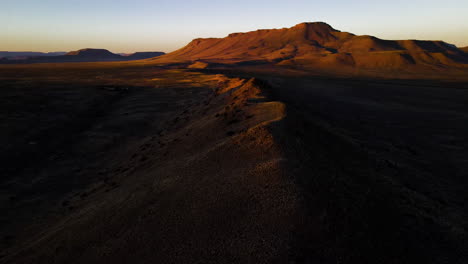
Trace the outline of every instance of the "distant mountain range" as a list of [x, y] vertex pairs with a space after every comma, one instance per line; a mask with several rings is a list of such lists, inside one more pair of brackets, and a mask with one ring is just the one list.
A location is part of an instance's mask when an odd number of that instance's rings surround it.
[[367, 35], [357, 35], [337, 30], [323, 22], [309, 22], [299, 24], [291, 28], [275, 29], [265, 29], [244, 33], [233, 33], [224, 38], [203, 38], [195, 39], [183, 48], [168, 54], [161, 52], [138, 52], [131, 54], [120, 53], [116, 54], [104, 49], [84, 49], [67, 53], [59, 52], [48, 53], [32, 52], [0, 52], [0, 63], [9, 64], [26, 63], [95, 62], [110, 61], [126, 61], [148, 59], [156, 63], [164, 64], [171, 63], [185, 63], [190, 68], [199, 68], [268, 65], [304, 70], [312, 70], [332, 72], [356, 72], [356, 70], [403, 71], [411, 72], [446, 69], [468, 69], [468, 47], [458, 48], [454, 45], [441, 41], [403, 40], [385, 40]]
[[68, 52], [50, 52], [46, 53], [42, 52], [32, 52], [28, 51], [24, 52], [14, 52], [4, 51], [0, 51], [0, 58], [17, 59], [25, 59], [30, 57], [47, 56], [55, 56], [64, 55]]
[[0, 52], [0, 63], [7, 64], [16, 64], [39, 63], [50, 63], [73, 62], [91, 62], [114, 61], [126, 61], [144, 59], [160, 56], [166, 54], [163, 52], [137, 52], [132, 54], [124, 55], [115, 54], [105, 49], [88, 49], [90, 48], [69, 52], [54, 52], [50, 53], [32, 52]]
[[385, 40], [366, 35], [362, 36], [340, 31], [323, 22], [315, 22], [311, 23], [302, 23], [290, 28], [260, 30], [244, 33], [234, 33], [224, 38], [213, 38], [195, 39], [186, 46], [178, 50], [161, 57], [150, 59], [158, 63], [181, 62], [192, 63], [191, 67], [216, 67], [220, 65], [246, 65], [251, 66], [267, 64], [300, 69], [308, 69], [334, 71], [354, 71], [358, 69], [378, 69], [386, 71], [399, 70], [420, 70], [448, 68], [468, 68], [468, 62], [467, 47], [462, 50], [451, 44], [441, 41], [401, 40]]

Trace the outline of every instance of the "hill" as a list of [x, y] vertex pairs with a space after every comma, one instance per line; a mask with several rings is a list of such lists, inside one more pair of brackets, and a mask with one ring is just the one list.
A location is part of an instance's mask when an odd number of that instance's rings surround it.
[[466, 47], [458, 48], [461, 50], [465, 52], [466, 53], [468, 53], [468, 46]]
[[157, 62], [175, 62], [202, 61], [206, 62], [242, 65], [268, 64], [306, 68], [311, 68], [358, 69], [382, 69], [389, 70], [415, 68], [466, 67], [468, 60], [466, 54], [455, 46], [441, 41], [397, 40], [384, 40], [371, 36], [360, 36], [337, 30], [322, 21], [312, 23], [302, 23], [290, 28], [260, 30], [244, 33], [233, 33], [224, 38], [215, 38], [195, 39], [186, 46], [178, 50], [156, 59]]

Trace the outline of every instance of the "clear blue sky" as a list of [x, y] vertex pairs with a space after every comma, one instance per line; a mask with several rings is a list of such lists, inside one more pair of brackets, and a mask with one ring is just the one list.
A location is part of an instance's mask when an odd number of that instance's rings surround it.
[[441, 40], [461, 46], [468, 46], [468, 0], [446, 0], [442, 1], [428, 0], [373, 0], [330, 0], [326, 1], [304, 0], [192, 0], [188, 1], [174, 0], [0, 0], [0, 50], [21, 51], [66, 51], [89, 47], [94, 48], [106, 48], [114, 52], [155, 51], [172, 51], [186, 45], [192, 38], [203, 37], [223, 37], [230, 33], [255, 30], [261, 28], [278, 28], [289, 27], [302, 22], [325, 21], [337, 29], [358, 34], [366, 34], [388, 39], [424, 39]]

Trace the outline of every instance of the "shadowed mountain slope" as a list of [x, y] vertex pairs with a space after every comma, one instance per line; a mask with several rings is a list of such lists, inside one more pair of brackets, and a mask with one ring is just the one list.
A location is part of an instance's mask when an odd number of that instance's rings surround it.
[[128, 60], [135, 60], [144, 59], [161, 56], [165, 54], [164, 52], [138, 52], [125, 56]]

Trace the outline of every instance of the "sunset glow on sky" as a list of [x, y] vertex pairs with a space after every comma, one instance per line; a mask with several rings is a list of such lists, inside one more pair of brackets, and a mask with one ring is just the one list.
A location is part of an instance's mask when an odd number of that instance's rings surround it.
[[432, 0], [394, 1], [382, 1], [360, 0], [355, 1], [335, 0], [326, 1], [304, 0], [289, 1], [265, 0], [257, 1], [253, 0], [223, 1], [206, 0], [192, 1], [170, 0], [42, 0], [0, 0], [0, 50], [11, 51], [68, 51], [83, 48], [105, 48], [115, 52], [154, 51], [172, 51], [183, 46], [193, 39], [200, 37], [223, 37], [233, 32], [242, 32], [265, 28], [278, 28], [289, 27], [302, 22], [323, 21], [340, 30], [358, 34], [372, 35], [384, 39], [420, 39], [441, 40], [460, 46], [468, 46], [468, 0], [456, 0], [436, 1]]

